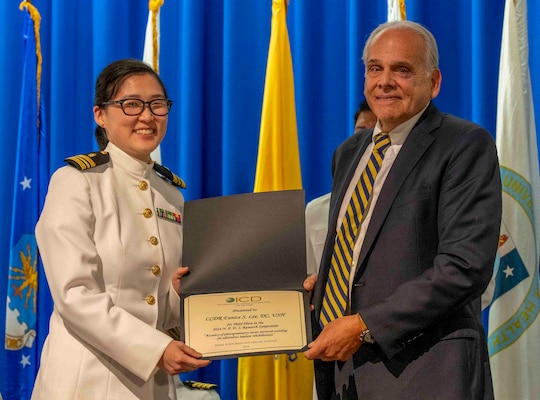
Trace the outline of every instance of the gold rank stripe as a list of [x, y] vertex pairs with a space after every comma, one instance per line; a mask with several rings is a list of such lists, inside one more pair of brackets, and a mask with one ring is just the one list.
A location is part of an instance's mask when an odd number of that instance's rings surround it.
[[104, 164], [108, 162], [110, 158], [108, 152], [103, 151], [99, 152], [93, 152], [86, 154], [82, 154], [69, 157], [64, 160], [69, 164], [79, 170], [84, 170], [88, 169]]
[[217, 385], [215, 384], [206, 383], [194, 381], [184, 381], [183, 384], [188, 387], [195, 389], [209, 390], [217, 388]]
[[164, 179], [170, 183], [183, 189], [185, 189], [186, 185], [185, 181], [175, 174], [168, 168], [159, 164], [155, 163], [154, 164], [154, 169], [158, 174], [160, 177]]
[[186, 185], [183, 179], [182, 179], [178, 176], [176, 174], [172, 173], [173, 177], [173, 180], [174, 184], [182, 188], [186, 188]]
[[69, 160], [71, 160], [78, 164], [81, 170], [82, 170], [95, 167], [96, 165], [92, 158], [91, 158], [87, 155], [79, 155], [77, 156], [69, 157]]

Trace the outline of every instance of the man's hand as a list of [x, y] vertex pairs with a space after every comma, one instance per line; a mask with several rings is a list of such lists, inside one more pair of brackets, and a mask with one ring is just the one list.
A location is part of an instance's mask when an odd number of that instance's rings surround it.
[[201, 354], [189, 347], [185, 343], [175, 340], [173, 340], [167, 347], [164, 352], [158, 363], [158, 367], [165, 370], [170, 375], [174, 375], [185, 372], [189, 372], [208, 365], [210, 364], [210, 360], [200, 360]]
[[314, 288], [318, 277], [318, 274], [316, 273], [307, 277], [304, 281], [303, 286], [306, 290], [311, 292]]
[[[315, 273], [307, 277], [304, 281], [303, 286], [308, 292], [312, 292], [315, 286], [318, 276], [319, 275]], [[310, 307], [312, 312], [314, 310], [314, 306], [311, 303]]]
[[333, 361], [337, 360], [344, 361], [350, 358], [358, 350], [362, 343], [360, 339], [360, 335], [362, 331], [360, 320], [356, 314], [342, 317], [332, 321], [326, 325], [317, 339], [308, 345], [309, 349], [304, 354], [307, 359], [320, 359], [324, 361]]

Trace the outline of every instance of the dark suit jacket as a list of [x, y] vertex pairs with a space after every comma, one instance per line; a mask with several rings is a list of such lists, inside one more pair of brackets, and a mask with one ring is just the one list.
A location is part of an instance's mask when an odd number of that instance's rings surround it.
[[[359, 257], [351, 295], [351, 313], [360, 313], [377, 341], [375, 345], [363, 344], [353, 357], [358, 381], [345, 389], [364, 399], [453, 399], [488, 398], [492, 396], [491, 379], [484, 332], [481, 323], [479, 298], [491, 278], [499, 234], [501, 215], [501, 183], [495, 144], [489, 133], [476, 124], [442, 113], [431, 103], [405, 141], [386, 179], [374, 209]], [[371, 140], [371, 134], [353, 135], [338, 147], [333, 158], [333, 180], [328, 233], [317, 282], [313, 295], [313, 322], [315, 335], [319, 334], [319, 316], [330, 264], [339, 211], [343, 198], [359, 160]], [[316, 361], [316, 377], [320, 400], [333, 398], [335, 364]]]

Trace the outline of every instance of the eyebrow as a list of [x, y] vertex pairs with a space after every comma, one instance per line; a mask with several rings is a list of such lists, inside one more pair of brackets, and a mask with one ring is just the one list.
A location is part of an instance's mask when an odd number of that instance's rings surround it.
[[[413, 64], [409, 63], [411, 62], [403, 61], [394, 61], [396, 62], [391, 62], [390, 65], [391, 67], [398, 66], [403, 66], [412, 67]], [[382, 60], [376, 59], [371, 59], [366, 62], [366, 65], [375, 64], [382, 64]]]
[[369, 59], [368, 61], [367, 59], [366, 65], [368, 64], [377, 63], [381, 63], [381, 60], [375, 59]]
[[[124, 99], [142, 99], [142, 95], [138, 94], [125, 94], [125, 95], [121, 97]], [[166, 98], [165, 94], [161, 93], [163, 94], [155, 94], [150, 96], [150, 99], [164, 99]]]

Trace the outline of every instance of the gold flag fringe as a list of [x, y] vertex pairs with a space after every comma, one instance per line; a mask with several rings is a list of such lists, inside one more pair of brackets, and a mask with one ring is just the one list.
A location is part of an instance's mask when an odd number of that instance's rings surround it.
[[152, 14], [152, 66], [155, 72], [159, 74], [159, 63], [158, 65], [159, 56], [158, 52], [159, 52], [158, 36], [157, 27], [157, 15], [161, 6], [162, 6], [165, 0], [149, 0], [149, 9]]
[[42, 57], [40, 39], [40, 27], [41, 17], [39, 12], [37, 8], [31, 4], [31, 1], [27, 0], [20, 3], [19, 8], [22, 11], [24, 8], [30, 15], [30, 17], [34, 23], [34, 33], [36, 45], [36, 55], [37, 63], [36, 76], [37, 98], [37, 103], [38, 127], [39, 129], [40, 117], [39, 119], [40, 109], [40, 102], [41, 92], [40, 88], [41, 84], [42, 66]]
[[406, 11], [405, 0], [399, 0], [399, 4], [400, 16], [401, 20], [406, 20]]

